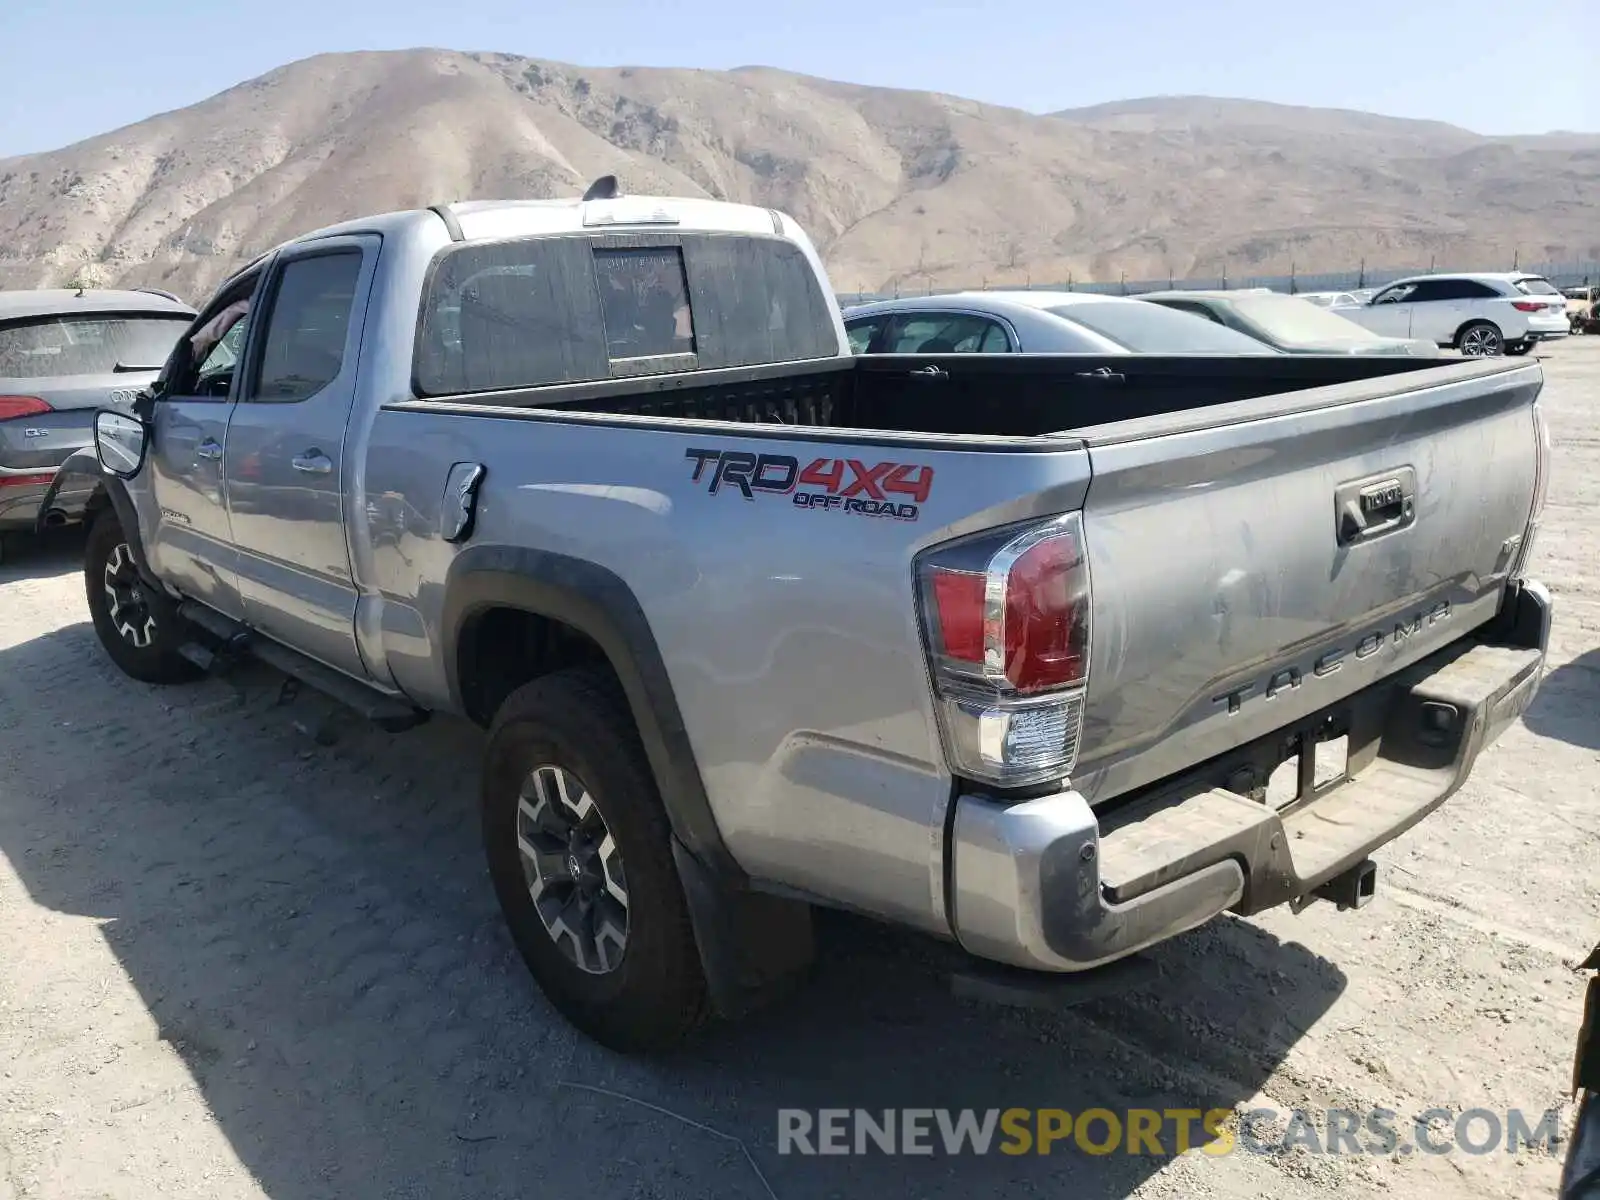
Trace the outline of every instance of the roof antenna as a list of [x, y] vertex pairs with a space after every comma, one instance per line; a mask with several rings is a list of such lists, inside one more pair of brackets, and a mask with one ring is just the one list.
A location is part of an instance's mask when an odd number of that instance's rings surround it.
[[607, 174], [597, 179], [591, 184], [582, 197], [582, 202], [617, 199], [622, 195], [620, 187], [616, 176]]

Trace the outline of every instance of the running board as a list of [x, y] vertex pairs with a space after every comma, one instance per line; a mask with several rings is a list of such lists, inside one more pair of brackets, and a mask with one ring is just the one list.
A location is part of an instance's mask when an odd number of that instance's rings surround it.
[[179, 606], [180, 617], [221, 644], [220, 652], [197, 642], [186, 643], [179, 651], [184, 657], [209, 674], [222, 669], [245, 653], [339, 702], [389, 732], [400, 732], [424, 723], [430, 714], [401, 698], [385, 695], [273, 640], [253, 634], [250, 630], [213, 609], [187, 600]]

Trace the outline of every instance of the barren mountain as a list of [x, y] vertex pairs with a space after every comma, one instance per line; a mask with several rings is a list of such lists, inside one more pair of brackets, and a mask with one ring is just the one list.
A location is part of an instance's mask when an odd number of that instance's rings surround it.
[[358, 214], [459, 199], [574, 194], [598, 174], [617, 172], [626, 190], [714, 196], [781, 207], [801, 221], [821, 245], [840, 291], [887, 287], [1175, 275], [1338, 270], [1364, 256], [1370, 264], [1502, 264], [1518, 249], [1523, 260], [1600, 257], [1600, 135], [1490, 138], [1438, 123], [1229, 100], [1161, 97], [1042, 116], [948, 96], [841, 84], [762, 68], [716, 71], [577, 67], [505, 55], [419, 50], [321, 56], [289, 65], [201, 102], [53, 152], [0, 160], [0, 286], [129, 282], [158, 284], [197, 298], [242, 259], [297, 233]]

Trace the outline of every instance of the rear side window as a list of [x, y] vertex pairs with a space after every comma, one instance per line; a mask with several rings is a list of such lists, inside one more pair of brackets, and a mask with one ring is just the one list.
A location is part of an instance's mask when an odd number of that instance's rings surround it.
[[857, 320], [846, 324], [848, 341], [852, 354], [862, 354], [867, 352], [877, 334], [881, 330], [887, 319], [881, 315]]
[[1523, 294], [1550, 296], [1560, 295], [1559, 291], [1545, 279], [1537, 277], [1530, 277], [1516, 280], [1514, 286]]
[[804, 254], [786, 240], [748, 235], [564, 235], [455, 246], [441, 253], [425, 288], [415, 355], [415, 384], [419, 395], [514, 389], [630, 376], [650, 372], [696, 370], [831, 357], [839, 353], [834, 315]]
[[1500, 295], [1493, 287], [1475, 280], [1463, 279], [1432, 279], [1418, 282], [1408, 300], [1414, 302], [1433, 302], [1493, 298]]
[[1004, 330], [994, 321], [973, 315], [929, 312], [899, 317], [892, 329], [885, 352], [903, 354], [998, 353], [1007, 351], [1008, 343]]
[[249, 400], [269, 402], [296, 402], [313, 396], [340, 375], [362, 256], [359, 251], [346, 251], [290, 260], [282, 269], [267, 318], [258, 382]]
[[111, 374], [120, 365], [125, 369], [155, 369], [161, 367], [191, 318], [181, 314], [153, 315], [71, 316], [28, 319], [0, 327], [0, 378], [33, 379], [63, 376]]
[[1171, 309], [1155, 303], [1139, 301], [1109, 302], [1085, 301], [1046, 310], [1069, 322], [1087, 328], [1136, 353], [1169, 354], [1204, 353], [1246, 354], [1277, 353], [1272, 348], [1257, 340], [1203, 318]]

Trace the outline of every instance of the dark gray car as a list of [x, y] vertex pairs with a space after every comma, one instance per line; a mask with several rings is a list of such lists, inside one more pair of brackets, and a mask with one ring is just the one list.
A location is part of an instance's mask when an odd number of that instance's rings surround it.
[[153, 381], [171, 349], [196, 314], [192, 308], [172, 295], [146, 290], [0, 290], [0, 535], [36, 528], [41, 515], [52, 525], [79, 517], [84, 496], [63, 492], [53, 503], [51, 514], [41, 514], [38, 508], [59, 466], [74, 450], [92, 443], [93, 412], [102, 407], [130, 408], [134, 394]]

